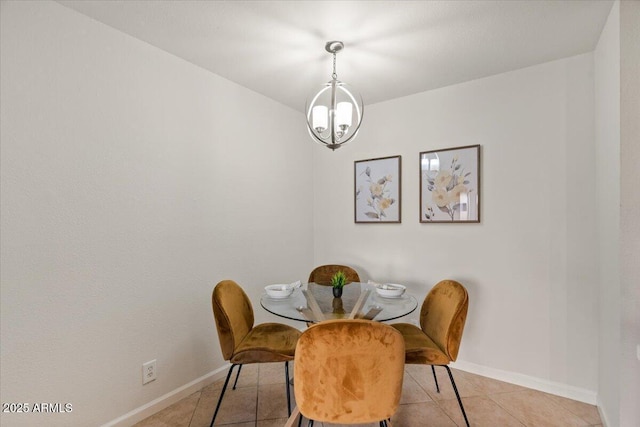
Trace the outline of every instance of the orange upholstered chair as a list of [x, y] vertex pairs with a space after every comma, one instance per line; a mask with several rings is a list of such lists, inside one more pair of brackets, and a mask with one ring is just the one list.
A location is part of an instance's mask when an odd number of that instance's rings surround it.
[[339, 271], [344, 272], [347, 278], [347, 283], [354, 282], [361, 282], [358, 274], [352, 267], [341, 265], [323, 265], [315, 268], [310, 274], [308, 281], [310, 283], [314, 283], [324, 285], [330, 285], [332, 276]]
[[401, 397], [404, 367], [405, 350], [403, 337], [397, 330], [388, 325], [368, 320], [349, 320], [341, 319], [324, 321], [314, 325], [303, 332], [297, 344], [294, 368], [294, 388], [297, 408], [302, 415], [310, 420], [308, 425], [313, 425], [313, 421], [340, 424], [352, 424], [378, 422], [382, 425], [387, 425], [391, 417], [396, 411]]
[[223, 357], [232, 363], [228, 373], [211, 422], [213, 426], [234, 367], [238, 366], [238, 375], [243, 364], [278, 362], [285, 362], [285, 383], [289, 416], [291, 412], [288, 362], [294, 359], [296, 343], [301, 333], [298, 329], [279, 323], [265, 323], [254, 326], [254, 314], [250, 300], [240, 286], [232, 280], [226, 280], [218, 283], [212, 292], [212, 307]]
[[402, 333], [405, 340], [406, 354], [405, 363], [410, 364], [416, 364], [431, 365], [438, 392], [439, 388], [435, 374], [434, 365], [444, 366], [447, 371], [467, 426], [470, 426], [451, 371], [448, 364], [456, 360], [458, 353], [466, 319], [469, 301], [468, 294], [464, 286], [454, 280], [443, 280], [434, 286], [426, 297], [421, 308], [420, 317], [420, 327], [405, 322], [391, 325]]

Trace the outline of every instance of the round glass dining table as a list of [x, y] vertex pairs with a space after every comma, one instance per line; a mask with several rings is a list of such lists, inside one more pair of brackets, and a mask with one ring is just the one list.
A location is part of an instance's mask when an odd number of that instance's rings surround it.
[[261, 306], [269, 312], [277, 316], [293, 320], [308, 322], [315, 321], [304, 314], [312, 308], [303, 292], [305, 290], [312, 295], [325, 319], [333, 319], [348, 318], [363, 293], [369, 290], [367, 298], [358, 313], [357, 318], [370, 318], [376, 321], [388, 321], [408, 315], [416, 309], [418, 304], [416, 298], [406, 292], [398, 298], [383, 297], [376, 292], [376, 287], [372, 284], [353, 282], [344, 286], [342, 298], [334, 298], [331, 286], [309, 283], [297, 289], [289, 296], [285, 298], [273, 298], [264, 293], [261, 298]]

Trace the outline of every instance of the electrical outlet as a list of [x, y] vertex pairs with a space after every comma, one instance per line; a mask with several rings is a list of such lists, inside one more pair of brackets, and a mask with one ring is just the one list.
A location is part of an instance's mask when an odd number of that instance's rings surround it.
[[157, 376], [156, 363], [156, 359], [143, 363], [142, 368], [142, 381], [143, 385], [155, 380], [156, 380]]

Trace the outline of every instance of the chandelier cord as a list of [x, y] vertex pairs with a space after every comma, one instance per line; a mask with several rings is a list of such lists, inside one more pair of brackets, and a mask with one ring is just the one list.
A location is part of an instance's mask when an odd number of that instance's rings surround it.
[[336, 52], [333, 52], [333, 71], [332, 76], [333, 80], [337, 80], [336, 65]]

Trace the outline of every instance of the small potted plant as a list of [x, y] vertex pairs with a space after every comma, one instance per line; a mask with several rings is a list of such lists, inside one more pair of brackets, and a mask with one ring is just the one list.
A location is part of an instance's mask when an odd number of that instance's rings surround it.
[[344, 285], [347, 283], [347, 277], [343, 271], [338, 271], [332, 276], [331, 282], [333, 294], [335, 298], [340, 298], [342, 295]]

